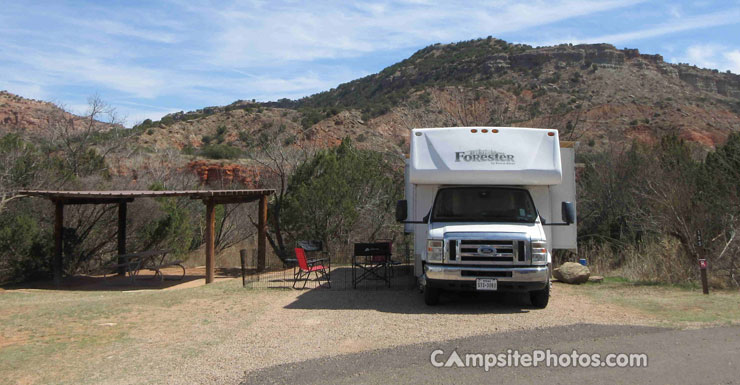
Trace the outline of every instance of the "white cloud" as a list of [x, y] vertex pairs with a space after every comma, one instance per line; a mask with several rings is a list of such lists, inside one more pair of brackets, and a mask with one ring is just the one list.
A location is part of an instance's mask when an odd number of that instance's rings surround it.
[[736, 74], [740, 74], [740, 50], [735, 50], [724, 53], [724, 56], [728, 61], [727, 65], [729, 70]]
[[718, 68], [717, 60], [718, 53], [724, 49], [722, 46], [714, 44], [707, 44], [705, 45], [695, 45], [689, 46], [686, 50], [686, 60], [690, 63], [705, 68]]
[[729, 70], [736, 74], [740, 74], [740, 49], [735, 49], [729, 48], [723, 45], [710, 43], [711, 44], [699, 44], [688, 46], [683, 56], [670, 59], [674, 62], [685, 62], [699, 67], [724, 71]]
[[4, 80], [0, 80], [0, 90], [6, 90], [12, 93], [23, 96], [27, 98], [35, 99], [40, 100], [46, 100], [49, 96], [49, 95], [40, 84], [25, 82], [12, 81]]
[[[428, 0], [361, 0], [355, 1], [329, 0], [320, 2], [236, 0], [215, 3], [211, 0], [169, 0], [165, 2], [126, 3], [72, 7], [63, 3], [9, 2], [0, 17], [0, 87], [36, 98], [54, 98], [64, 94], [69, 101], [82, 100], [92, 91], [98, 91], [113, 104], [119, 101], [119, 110], [128, 114], [131, 123], [146, 117], [155, 118], [175, 110], [229, 103], [236, 99], [274, 100], [282, 97], [297, 98], [321, 91], [372, 72], [385, 63], [375, 59], [375, 55], [419, 48], [438, 41], [444, 43], [487, 36], [537, 31], [539, 36], [553, 36], [547, 25], [586, 16], [607, 21], [609, 11], [630, 7], [646, 0], [509, 0], [432, 2]], [[692, 17], [689, 6], [663, 6], [658, 9], [662, 23], [644, 29], [580, 40], [618, 43], [737, 22], [740, 13], [737, 9]], [[686, 57], [704, 58], [706, 65], [725, 66], [737, 72], [740, 63], [740, 52], [723, 47], [695, 47], [694, 52], [685, 51]], [[551, 43], [578, 42], [577, 35]], [[371, 63], [355, 67], [358, 57]]]
[[633, 5], [643, 0], [609, 0], [605, 1], [561, 0], [557, 1], [535, 1], [526, 3], [511, 1], [479, 2], [454, 1], [431, 5], [420, 3], [393, 4], [384, 2], [344, 2], [312, 3], [311, 7], [275, 6], [262, 8], [257, 11], [231, 8], [217, 10], [205, 9], [198, 11], [209, 13], [218, 20], [219, 31], [211, 37], [213, 54], [209, 56], [213, 64], [227, 66], [247, 66], [272, 64], [290, 61], [306, 61], [352, 57], [377, 51], [422, 46], [430, 43], [455, 41], [527, 29], [571, 18]]
[[668, 7], [668, 12], [672, 17], [676, 18], [680, 18], [682, 15], [681, 6], [679, 5], [672, 5]]
[[729, 9], [721, 12], [677, 19], [670, 22], [662, 24], [649, 28], [633, 31], [621, 33], [598, 36], [598, 37], [582, 39], [578, 42], [591, 43], [599, 43], [606, 42], [614, 44], [628, 43], [650, 38], [686, 31], [732, 24], [736, 24], [740, 22], [740, 9]]
[[119, 62], [91, 55], [82, 55], [72, 52], [42, 52], [38, 50], [19, 48], [15, 53], [17, 62], [25, 68], [20, 71], [11, 66], [6, 67], [0, 66], [4, 73], [19, 73], [28, 75], [18, 77], [32, 76], [36, 83], [42, 83], [46, 86], [85, 85], [102, 86], [142, 98], [151, 98], [161, 94], [164, 90], [166, 83], [165, 77], [166, 71], [149, 68], [133, 64]]
[[164, 116], [168, 114], [180, 111], [182, 109], [177, 109], [163, 110], [159, 109], [153, 110], [144, 110], [138, 109], [122, 108], [120, 112], [122, 113], [121, 119], [125, 120], [124, 121], [124, 126], [130, 128], [137, 124], [142, 122], [147, 119], [150, 119], [154, 121], [159, 120]]
[[176, 34], [158, 29], [143, 28], [139, 26], [111, 20], [72, 20], [72, 23], [76, 24], [81, 27], [88, 28], [109, 36], [116, 36], [133, 37], [139, 39], [146, 40], [158, 43], [174, 43], [178, 41]]

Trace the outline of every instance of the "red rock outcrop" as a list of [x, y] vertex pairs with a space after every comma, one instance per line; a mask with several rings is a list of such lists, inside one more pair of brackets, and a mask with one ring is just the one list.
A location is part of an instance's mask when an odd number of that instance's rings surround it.
[[187, 168], [196, 174], [199, 178], [202, 184], [214, 186], [222, 185], [223, 186], [235, 184], [240, 184], [250, 188], [259, 188], [263, 187], [263, 177], [266, 172], [263, 168], [254, 166], [246, 166], [235, 164], [226, 164], [212, 163], [201, 160], [189, 162]]

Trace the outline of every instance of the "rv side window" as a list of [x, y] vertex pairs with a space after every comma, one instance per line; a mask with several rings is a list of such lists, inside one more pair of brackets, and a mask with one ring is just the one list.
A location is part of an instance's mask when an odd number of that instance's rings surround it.
[[460, 187], [458, 188], [446, 188], [439, 190], [436, 198], [432, 215], [432, 222], [509, 222], [534, 223], [537, 217], [536, 210], [528, 191], [523, 189], [495, 187]]

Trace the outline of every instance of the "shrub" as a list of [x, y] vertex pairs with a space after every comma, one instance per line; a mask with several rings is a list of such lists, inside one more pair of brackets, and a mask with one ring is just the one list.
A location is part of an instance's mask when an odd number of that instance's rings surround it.
[[200, 155], [212, 159], [233, 159], [238, 158], [244, 153], [240, 149], [227, 144], [210, 144], [202, 147], [200, 151]]
[[324, 115], [319, 110], [315, 109], [308, 109], [303, 111], [303, 117], [301, 120], [301, 124], [304, 129], [308, 129], [309, 128], [323, 119]]
[[216, 139], [218, 143], [222, 143], [224, 140], [224, 136], [227, 130], [227, 128], [223, 125], [222, 125], [218, 127], [217, 126]]
[[[381, 153], [367, 150], [359, 150], [353, 147], [349, 139], [345, 139], [339, 147], [321, 151], [306, 163], [298, 167], [290, 179], [281, 216], [282, 225], [295, 239], [318, 239], [324, 241], [328, 248], [336, 249], [353, 241], [366, 240], [394, 224], [390, 214], [403, 189], [402, 177], [402, 168], [395, 165]], [[388, 237], [388, 230], [383, 236]]]
[[182, 148], [182, 153], [186, 155], [195, 155], [196, 151], [196, 149], [190, 144], [187, 145]]

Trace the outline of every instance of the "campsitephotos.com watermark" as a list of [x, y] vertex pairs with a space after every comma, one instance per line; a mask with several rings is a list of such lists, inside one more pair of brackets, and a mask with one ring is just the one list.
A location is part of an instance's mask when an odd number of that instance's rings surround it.
[[461, 355], [454, 351], [446, 355], [440, 348], [431, 352], [430, 361], [433, 366], [439, 368], [462, 368], [467, 367], [482, 368], [486, 371], [496, 367], [568, 367], [595, 368], [604, 367], [609, 368], [648, 367], [648, 355], [643, 353], [611, 353], [604, 355], [597, 353], [581, 353], [575, 350], [569, 353], [555, 353], [550, 350], [533, 350], [529, 352], [521, 353], [517, 350], [508, 349], [505, 353], [465, 353]]

